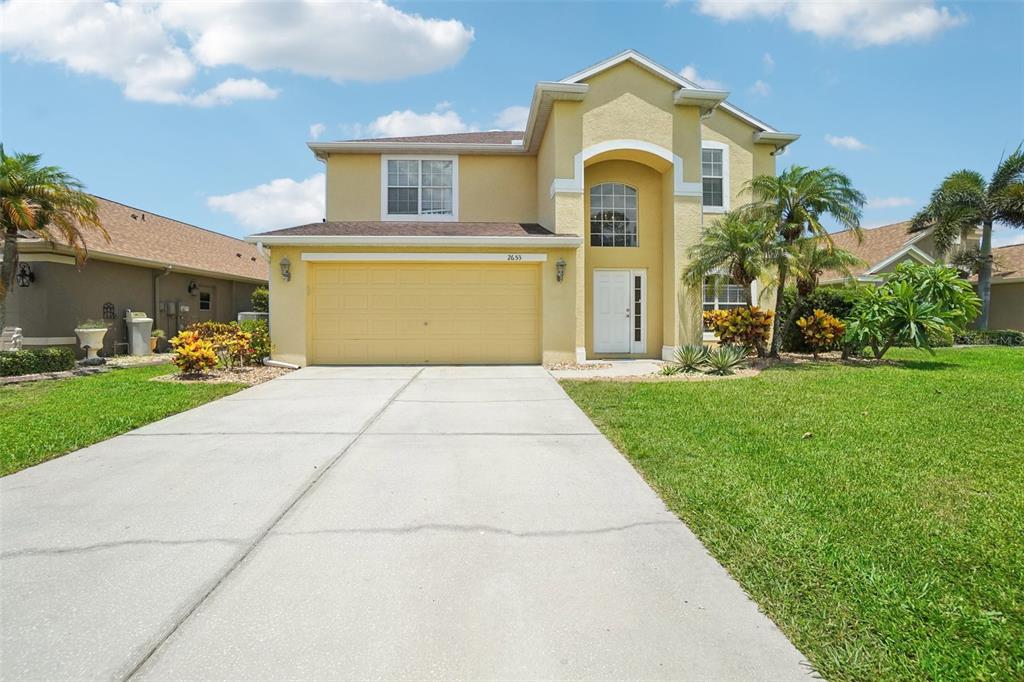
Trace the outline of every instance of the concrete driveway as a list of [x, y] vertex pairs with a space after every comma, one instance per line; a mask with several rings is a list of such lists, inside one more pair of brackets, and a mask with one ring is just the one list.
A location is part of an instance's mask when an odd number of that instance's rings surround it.
[[0, 480], [2, 671], [4, 679], [81, 679], [572, 678], [805, 679], [811, 674], [799, 653], [672, 514], [543, 369], [536, 367], [331, 368], [314, 366]]

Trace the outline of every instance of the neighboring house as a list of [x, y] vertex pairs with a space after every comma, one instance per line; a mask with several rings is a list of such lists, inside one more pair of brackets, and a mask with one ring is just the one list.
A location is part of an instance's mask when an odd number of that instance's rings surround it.
[[[943, 260], [936, 250], [931, 230], [909, 233], [910, 221], [863, 230], [863, 240], [859, 243], [852, 231], [843, 231], [832, 234], [834, 244], [855, 254], [863, 261], [862, 265], [850, 269], [852, 278], [861, 282], [880, 282], [885, 274], [892, 272], [898, 264], [907, 261], [930, 264]], [[993, 249], [994, 268], [992, 280], [989, 329], [1024, 329], [1024, 245], [1014, 245]], [[838, 272], [825, 272], [821, 278], [821, 284], [840, 284], [851, 278]], [[978, 248], [979, 234], [974, 234], [955, 245], [953, 251]]]
[[667, 357], [677, 344], [701, 339], [700, 310], [741, 303], [743, 293], [730, 284], [685, 290], [679, 284], [689, 248], [699, 240], [703, 223], [743, 201], [741, 187], [756, 174], [775, 174], [775, 155], [799, 136], [781, 132], [726, 102], [727, 92], [704, 89], [635, 52], [627, 51], [560, 81], [537, 83], [524, 132], [489, 132], [308, 144], [315, 156], [326, 164], [326, 218], [323, 222], [257, 234], [247, 239], [271, 249], [271, 323], [277, 358], [297, 363], [553, 363], [605, 357]]
[[125, 310], [143, 312], [154, 318], [154, 327], [163, 329], [169, 337], [192, 322], [203, 320], [233, 321], [239, 311], [250, 310], [250, 295], [256, 287], [267, 284], [267, 263], [252, 244], [217, 233], [95, 196], [100, 221], [112, 239], [108, 244], [95, 232], [86, 231], [89, 258], [81, 268], [76, 267], [73, 252], [66, 244], [37, 239], [20, 239], [18, 245], [20, 269], [31, 276], [14, 285], [8, 295], [7, 326], [21, 327], [25, 345], [77, 345], [74, 327], [85, 319], [107, 320], [109, 329], [105, 339], [103, 354], [112, 355], [116, 344], [126, 341]]
[[1016, 244], [993, 249], [994, 263], [989, 314], [989, 329], [1015, 329], [1024, 331], [1024, 244]]

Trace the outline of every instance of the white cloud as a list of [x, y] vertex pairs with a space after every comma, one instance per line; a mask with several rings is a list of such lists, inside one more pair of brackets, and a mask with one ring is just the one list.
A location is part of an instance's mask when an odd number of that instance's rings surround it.
[[230, 214], [243, 226], [257, 230], [273, 229], [321, 221], [325, 213], [325, 173], [318, 173], [300, 182], [290, 178], [280, 178], [261, 185], [230, 194], [208, 197], [206, 203], [212, 209]]
[[326, 131], [326, 125], [322, 123], [318, 122], [313, 124], [309, 127], [309, 135], [311, 139], [315, 140], [319, 139], [322, 134]]
[[750, 93], [761, 96], [768, 96], [771, 92], [771, 86], [767, 83], [759, 79], [749, 89]]
[[286, 3], [241, 0], [233, 3], [163, 2], [159, 14], [168, 27], [184, 30], [192, 40], [192, 54], [204, 66], [242, 65], [254, 70], [285, 69], [304, 75], [326, 77], [336, 81], [380, 81], [428, 73], [452, 66], [465, 54], [474, 38], [473, 30], [456, 20], [439, 20], [406, 13], [377, 0], [338, 3], [309, 0]]
[[495, 127], [500, 130], [506, 130], [521, 131], [525, 130], [526, 125], [529, 114], [529, 107], [516, 105], [508, 107], [499, 112], [495, 120]]
[[400, 111], [396, 110], [377, 118], [365, 127], [365, 134], [371, 137], [397, 137], [444, 134], [466, 132], [471, 131], [471, 126], [465, 123], [457, 112], [453, 110], [447, 110], [419, 113], [409, 110]]
[[812, 33], [821, 38], [845, 40], [858, 47], [885, 45], [901, 42], [925, 40], [966, 21], [965, 16], [929, 0], [884, 1], [880, 0], [846, 0], [842, 2], [821, 2], [817, 0], [699, 0], [696, 11], [726, 21], [735, 21], [756, 18], [767, 19], [784, 18], [793, 30]]
[[766, 72], [771, 73], [774, 71], [775, 66], [775, 62], [773, 57], [770, 52], [765, 52], [762, 57], [762, 63], [764, 68]]
[[869, 209], [881, 209], [903, 207], [914, 205], [915, 201], [911, 198], [907, 197], [876, 197], [872, 198], [868, 198], [866, 206]]
[[859, 151], [866, 150], [867, 146], [857, 138], [853, 136], [838, 136], [826, 134], [824, 140], [830, 145], [834, 147], [851, 151]]
[[727, 89], [723, 83], [719, 81], [702, 77], [697, 70], [696, 65], [689, 64], [680, 71], [680, 75], [684, 78], [696, 84], [702, 88], [714, 90], [723, 90]]
[[248, 79], [227, 79], [216, 86], [192, 98], [190, 103], [196, 106], [205, 107], [228, 104], [240, 100], [265, 99], [274, 99], [279, 94], [279, 90], [274, 89], [259, 79], [250, 78]]
[[285, 69], [301, 74], [343, 80], [377, 81], [427, 73], [451, 66], [460, 60], [473, 40], [473, 30], [454, 20], [437, 20], [403, 12], [377, 0], [340, 3], [302, 2], [276, 3], [247, 0], [229, 3], [146, 2], [127, 0], [120, 3], [83, 0], [8, 0], [0, 5], [0, 49], [16, 58], [60, 64], [75, 73], [101, 77], [119, 84], [128, 100], [210, 107], [242, 99], [268, 99], [278, 92], [258, 79], [229, 79], [197, 95], [193, 85], [201, 67], [239, 66], [253, 70]]

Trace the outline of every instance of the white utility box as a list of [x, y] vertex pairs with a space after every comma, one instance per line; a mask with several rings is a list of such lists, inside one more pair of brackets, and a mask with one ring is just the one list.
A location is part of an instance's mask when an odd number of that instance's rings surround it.
[[131, 355], [149, 355], [151, 352], [150, 339], [154, 320], [146, 316], [145, 312], [131, 312], [129, 317], [126, 319], [129, 329], [129, 351]]

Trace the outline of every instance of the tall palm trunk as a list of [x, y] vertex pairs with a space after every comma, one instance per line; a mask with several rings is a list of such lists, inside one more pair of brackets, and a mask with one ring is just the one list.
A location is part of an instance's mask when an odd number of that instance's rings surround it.
[[993, 265], [992, 244], [992, 237], [993, 221], [987, 219], [983, 224], [982, 237], [980, 249], [981, 261], [978, 276], [978, 291], [981, 302], [981, 310], [976, 324], [978, 329], [984, 330], [988, 328], [988, 322], [991, 294], [991, 281]]
[[13, 284], [14, 276], [17, 263], [17, 230], [9, 229], [4, 231], [3, 248], [3, 259], [0, 265], [0, 332], [6, 324], [7, 298]]
[[779, 352], [783, 327], [779, 312], [784, 306], [784, 295], [787, 273], [787, 264], [781, 263], [778, 269], [778, 278], [775, 307], [775, 311], [769, 357], [774, 358], [779, 358]]

